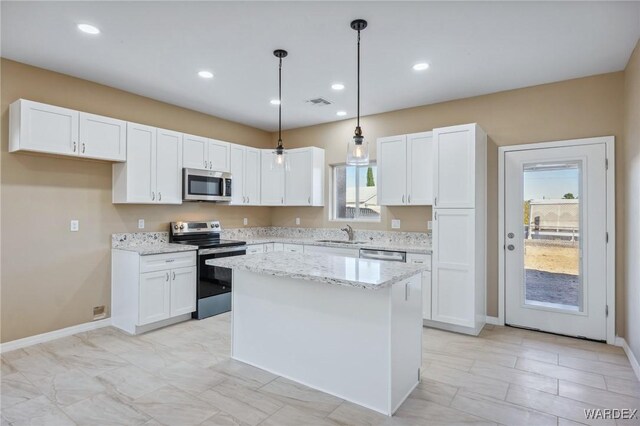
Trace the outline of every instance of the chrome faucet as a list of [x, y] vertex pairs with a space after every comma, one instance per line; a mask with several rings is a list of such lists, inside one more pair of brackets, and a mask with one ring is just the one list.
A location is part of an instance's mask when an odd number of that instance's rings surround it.
[[341, 229], [343, 231], [347, 233], [348, 235], [348, 239], [349, 241], [353, 241], [354, 237], [354, 231], [352, 227], [348, 224], [347, 223], [346, 227]]

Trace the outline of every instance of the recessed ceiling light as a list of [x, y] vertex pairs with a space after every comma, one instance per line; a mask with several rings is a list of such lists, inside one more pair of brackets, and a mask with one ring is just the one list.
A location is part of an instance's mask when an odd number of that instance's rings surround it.
[[413, 67], [414, 70], [419, 71], [425, 70], [429, 68], [429, 64], [427, 63], [416, 63]]
[[343, 90], [345, 88], [344, 84], [340, 83], [335, 83], [330, 87], [334, 90]]
[[214, 77], [213, 73], [212, 73], [209, 71], [203, 71], [205, 70], [197, 72], [199, 73], [197, 74], [202, 78], [210, 79]]
[[280, 100], [276, 99], [273, 99], [269, 102], [273, 105], [280, 105]]
[[86, 24], [78, 24], [77, 27], [80, 30], [85, 33], [95, 35], [100, 33], [100, 30], [96, 27], [92, 25]]
[[347, 112], [345, 111], [339, 111], [335, 114], [338, 116], [346, 116]]

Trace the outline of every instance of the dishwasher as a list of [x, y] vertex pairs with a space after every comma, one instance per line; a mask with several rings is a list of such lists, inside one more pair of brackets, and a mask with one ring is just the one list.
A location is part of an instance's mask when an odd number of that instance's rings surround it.
[[406, 263], [406, 252], [397, 251], [379, 250], [364, 249], [360, 249], [359, 256], [361, 259], [378, 260], [393, 261]]

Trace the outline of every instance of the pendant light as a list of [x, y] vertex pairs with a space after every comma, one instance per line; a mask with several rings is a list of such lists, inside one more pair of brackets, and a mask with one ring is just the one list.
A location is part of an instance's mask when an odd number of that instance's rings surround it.
[[282, 169], [289, 170], [288, 154], [285, 150], [283, 145], [281, 133], [282, 127], [281, 111], [282, 107], [282, 97], [281, 93], [282, 85], [282, 59], [288, 55], [287, 51], [281, 49], [277, 49], [273, 53], [279, 60], [279, 77], [278, 82], [279, 86], [278, 103], [278, 115], [279, 121], [278, 126], [278, 140], [276, 149], [273, 152], [271, 164], [271, 169]]
[[367, 21], [360, 19], [352, 21], [350, 25], [352, 29], [357, 31], [358, 35], [357, 36], [357, 125], [355, 129], [355, 133], [352, 141], [349, 141], [347, 149], [347, 159], [346, 163], [349, 165], [364, 166], [369, 164], [369, 154], [368, 141], [365, 141], [360, 124], [360, 32], [367, 27]]

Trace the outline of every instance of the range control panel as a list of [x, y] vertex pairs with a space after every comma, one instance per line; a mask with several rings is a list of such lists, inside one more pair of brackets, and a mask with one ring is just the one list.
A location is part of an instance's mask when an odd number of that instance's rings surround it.
[[213, 221], [197, 221], [175, 222], [170, 222], [170, 229], [172, 234], [199, 233], [219, 233], [221, 229], [220, 221]]

